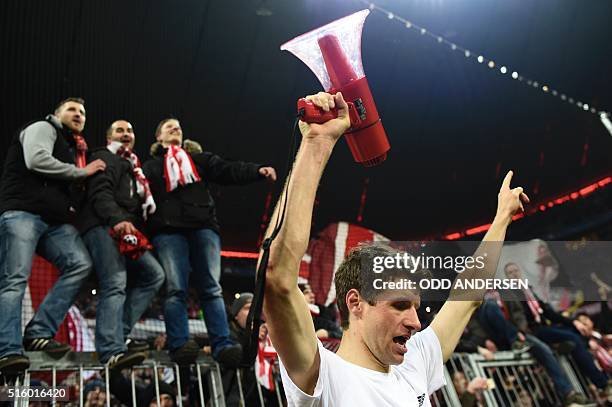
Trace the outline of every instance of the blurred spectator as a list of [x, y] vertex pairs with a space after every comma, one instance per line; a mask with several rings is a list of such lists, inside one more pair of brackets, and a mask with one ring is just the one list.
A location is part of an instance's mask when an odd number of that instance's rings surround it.
[[317, 337], [320, 338], [327, 338], [342, 339], [342, 331], [335, 317], [329, 308], [315, 303], [315, 294], [310, 285], [308, 284], [300, 284], [299, 287], [302, 292], [309, 307], [313, 320]]
[[[557, 312], [548, 304], [542, 301], [529, 288], [521, 291], [517, 290], [507, 293], [509, 298], [513, 298], [513, 301], [506, 301], [512, 321], [521, 332], [532, 334], [539, 339], [549, 344], [558, 343], [569, 341], [575, 344], [571, 354], [582, 373], [589, 378], [596, 387], [608, 397], [612, 397], [612, 383], [604, 372], [598, 369], [594, 362], [594, 358], [589, 351], [585, 335], [589, 335], [589, 328], [577, 319], [567, 318]], [[505, 275], [511, 279], [523, 279], [522, 271], [516, 263], [507, 263], [504, 268]]]
[[[532, 396], [524, 389], [520, 389], [518, 393], [518, 401], [517, 405], [523, 407], [531, 407], [534, 405]], [[577, 403], [573, 405], [577, 406]]]
[[157, 396], [155, 383], [149, 384], [140, 394], [138, 400], [138, 407], [172, 407], [176, 406], [176, 394], [172, 386], [160, 380], [158, 384], [159, 388], [159, 398], [160, 404], [157, 403]]
[[458, 371], [454, 373], [452, 378], [453, 384], [459, 398], [462, 407], [471, 407], [482, 406], [482, 392], [488, 388], [488, 383], [486, 378], [476, 377], [468, 383], [467, 379], [463, 372]]
[[594, 330], [594, 323], [589, 315], [583, 313], [576, 315], [576, 319], [580, 321], [585, 327], [585, 333], [584, 335], [588, 343], [589, 348], [596, 360], [601, 370], [607, 373], [612, 373], [612, 355], [607, 347], [606, 347], [603, 336], [599, 332]]
[[[134, 374], [134, 381], [135, 391], [137, 398], [137, 407], [142, 407], [157, 406], [155, 378], [156, 370], [149, 368], [142, 369], [138, 368], [132, 370]], [[123, 405], [132, 407], [132, 386], [130, 372], [128, 369], [121, 371], [113, 371], [110, 376], [111, 390], [112, 395], [118, 399]], [[157, 373], [161, 407], [174, 407], [176, 404], [176, 392], [172, 386], [164, 380], [164, 373], [167, 368], [158, 368]], [[173, 380], [173, 376], [166, 381]]]
[[166, 343], [167, 337], [165, 333], [162, 333], [158, 335], [157, 336], [154, 340], [153, 346], [155, 350], [160, 351], [166, 347]]
[[[519, 327], [526, 324], [521, 308], [517, 308], [516, 304], [510, 304], [506, 309], [512, 321], [507, 320], [501, 308], [506, 306], [490, 299], [484, 302], [476, 313], [482, 325], [500, 346], [521, 352], [529, 350], [531, 354], [546, 370], [554, 384], [556, 390], [563, 400], [564, 405], [571, 406], [590, 405], [591, 401], [581, 394], [574, 391], [568, 377], [561, 367], [550, 347], [534, 335], [521, 332], [512, 322], [517, 323]], [[519, 348], [516, 343], [521, 342], [524, 346]], [[573, 346], [566, 350], [573, 350]]]
[[98, 379], [95, 379], [90, 381], [85, 385], [83, 393], [83, 398], [85, 401], [85, 407], [104, 407], [106, 404], [106, 387], [103, 381]]
[[[229, 311], [230, 321], [230, 334], [233, 340], [241, 344], [245, 349], [248, 345], [250, 332], [247, 328], [247, 318], [253, 299], [253, 294], [248, 292], [243, 292], [232, 303]], [[240, 368], [241, 382], [242, 389], [246, 406], [260, 406], [255, 369], [254, 365], [244, 368]], [[240, 406], [240, 397], [238, 383], [238, 377], [236, 369], [225, 369], [223, 373], [223, 381], [226, 394], [226, 405], [229, 407]], [[275, 394], [263, 387], [261, 388], [265, 406], [275, 406], [277, 403]], [[264, 323], [260, 328], [259, 337], [260, 341], [265, 340], [267, 335], [267, 328]]]

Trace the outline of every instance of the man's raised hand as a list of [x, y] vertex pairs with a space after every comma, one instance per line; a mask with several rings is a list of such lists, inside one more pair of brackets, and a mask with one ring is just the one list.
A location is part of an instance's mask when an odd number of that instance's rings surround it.
[[315, 95], [306, 96], [306, 99], [310, 101], [316, 106], [327, 112], [331, 109], [337, 108], [338, 112], [338, 117], [321, 124], [311, 123], [299, 122], [300, 131], [305, 139], [311, 139], [321, 141], [328, 141], [334, 144], [344, 133], [350, 126], [348, 106], [340, 92], [333, 95], [324, 92], [320, 92]]
[[506, 175], [502, 183], [498, 196], [498, 205], [496, 217], [500, 217], [509, 222], [515, 214], [524, 212], [524, 208], [523, 204], [529, 203], [530, 201], [529, 197], [524, 193], [522, 187], [518, 187], [512, 188], [510, 187], [513, 174], [513, 171], [509, 171]]

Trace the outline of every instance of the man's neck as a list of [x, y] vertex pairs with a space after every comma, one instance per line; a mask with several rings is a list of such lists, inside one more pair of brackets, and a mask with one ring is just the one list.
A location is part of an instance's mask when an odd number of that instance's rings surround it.
[[175, 143], [161, 142], [163, 148], [167, 148], [166, 149], [172, 146], [181, 147], [181, 144], [179, 143]]
[[340, 346], [336, 354], [341, 357], [345, 361], [364, 368], [379, 372], [385, 373], [389, 373], [389, 366], [382, 363], [376, 358], [363, 340], [362, 336], [355, 331], [357, 330], [346, 329], [343, 334]]

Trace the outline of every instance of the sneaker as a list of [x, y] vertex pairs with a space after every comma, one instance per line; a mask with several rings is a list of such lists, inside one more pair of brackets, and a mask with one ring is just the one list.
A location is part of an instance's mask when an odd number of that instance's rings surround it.
[[133, 340], [135, 339], [128, 338], [125, 342], [126, 345], [129, 352], [145, 352], [149, 350], [149, 346], [147, 342], [145, 341]]
[[596, 407], [597, 404], [593, 401], [589, 399], [584, 395], [576, 392], [577, 391], [572, 391], [564, 398], [564, 407]]
[[517, 340], [515, 341], [514, 341], [511, 347], [512, 351], [517, 354], [521, 354], [527, 352], [532, 347], [526, 343], [526, 342], [521, 341]]
[[15, 355], [10, 355], [0, 358], [0, 372], [7, 373], [15, 373], [24, 371], [29, 368], [29, 358], [26, 356], [18, 354], [13, 354]]
[[42, 351], [52, 356], [56, 357], [60, 357], [64, 355], [68, 352], [72, 350], [70, 345], [58, 342], [51, 338], [37, 338], [33, 339], [24, 340], [24, 347], [26, 351]]
[[106, 363], [109, 370], [119, 370], [129, 368], [135, 365], [142, 363], [146, 357], [146, 354], [143, 352], [130, 352], [126, 353], [121, 353], [111, 356]]
[[170, 352], [170, 356], [173, 361], [179, 365], [189, 365], [194, 363], [200, 351], [200, 347], [196, 342], [192, 340], [188, 340], [183, 346], [175, 350]]
[[225, 347], [220, 350], [215, 358], [217, 362], [227, 367], [232, 368], [238, 368], [242, 360], [243, 352], [241, 344], [234, 344]]

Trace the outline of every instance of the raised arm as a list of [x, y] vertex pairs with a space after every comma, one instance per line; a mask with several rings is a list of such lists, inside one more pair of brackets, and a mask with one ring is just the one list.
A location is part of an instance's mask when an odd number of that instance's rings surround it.
[[[530, 202], [522, 187], [510, 188], [513, 172], [509, 171], [504, 179], [498, 195], [498, 206], [496, 215], [480, 246], [474, 255], [474, 257], [486, 254], [485, 267], [481, 269], [466, 269], [458, 278], [467, 280], [476, 278], [483, 279], [493, 278], [495, 276], [500, 255], [507, 228], [515, 214], [524, 210], [522, 202]], [[440, 342], [444, 360], [448, 360], [452, 354], [461, 336], [473, 313], [480, 306], [486, 290], [475, 290], [469, 293], [452, 290], [449, 297], [432, 323], [432, 327]]]
[[312, 319], [306, 302], [297, 285], [297, 281], [300, 262], [307, 248], [310, 233], [312, 212], [317, 187], [326, 164], [336, 142], [349, 126], [348, 108], [340, 92], [334, 96], [324, 93], [308, 97], [313, 103], [327, 111], [331, 108], [338, 107], [338, 117], [323, 124], [308, 124], [300, 122], [300, 128], [303, 138], [293, 167], [293, 171], [288, 187], [288, 195], [281, 197], [272, 217], [266, 237], [269, 236], [278, 216], [283, 199], [288, 199], [284, 223], [271, 248], [266, 277], [266, 287], [264, 310], [270, 337], [291, 379], [304, 392], [312, 394], [318, 378], [319, 366], [319, 357], [316, 337]]
[[[207, 179], [215, 183], [228, 185], [237, 184], [237, 185], [246, 184], [267, 178], [272, 181], [276, 181], [276, 174], [273, 168], [250, 162], [236, 161], [226, 160], [217, 155], [206, 152], [192, 155], [193, 160], [201, 164], [204, 168]], [[267, 174], [270, 169], [273, 173], [273, 178]]]

